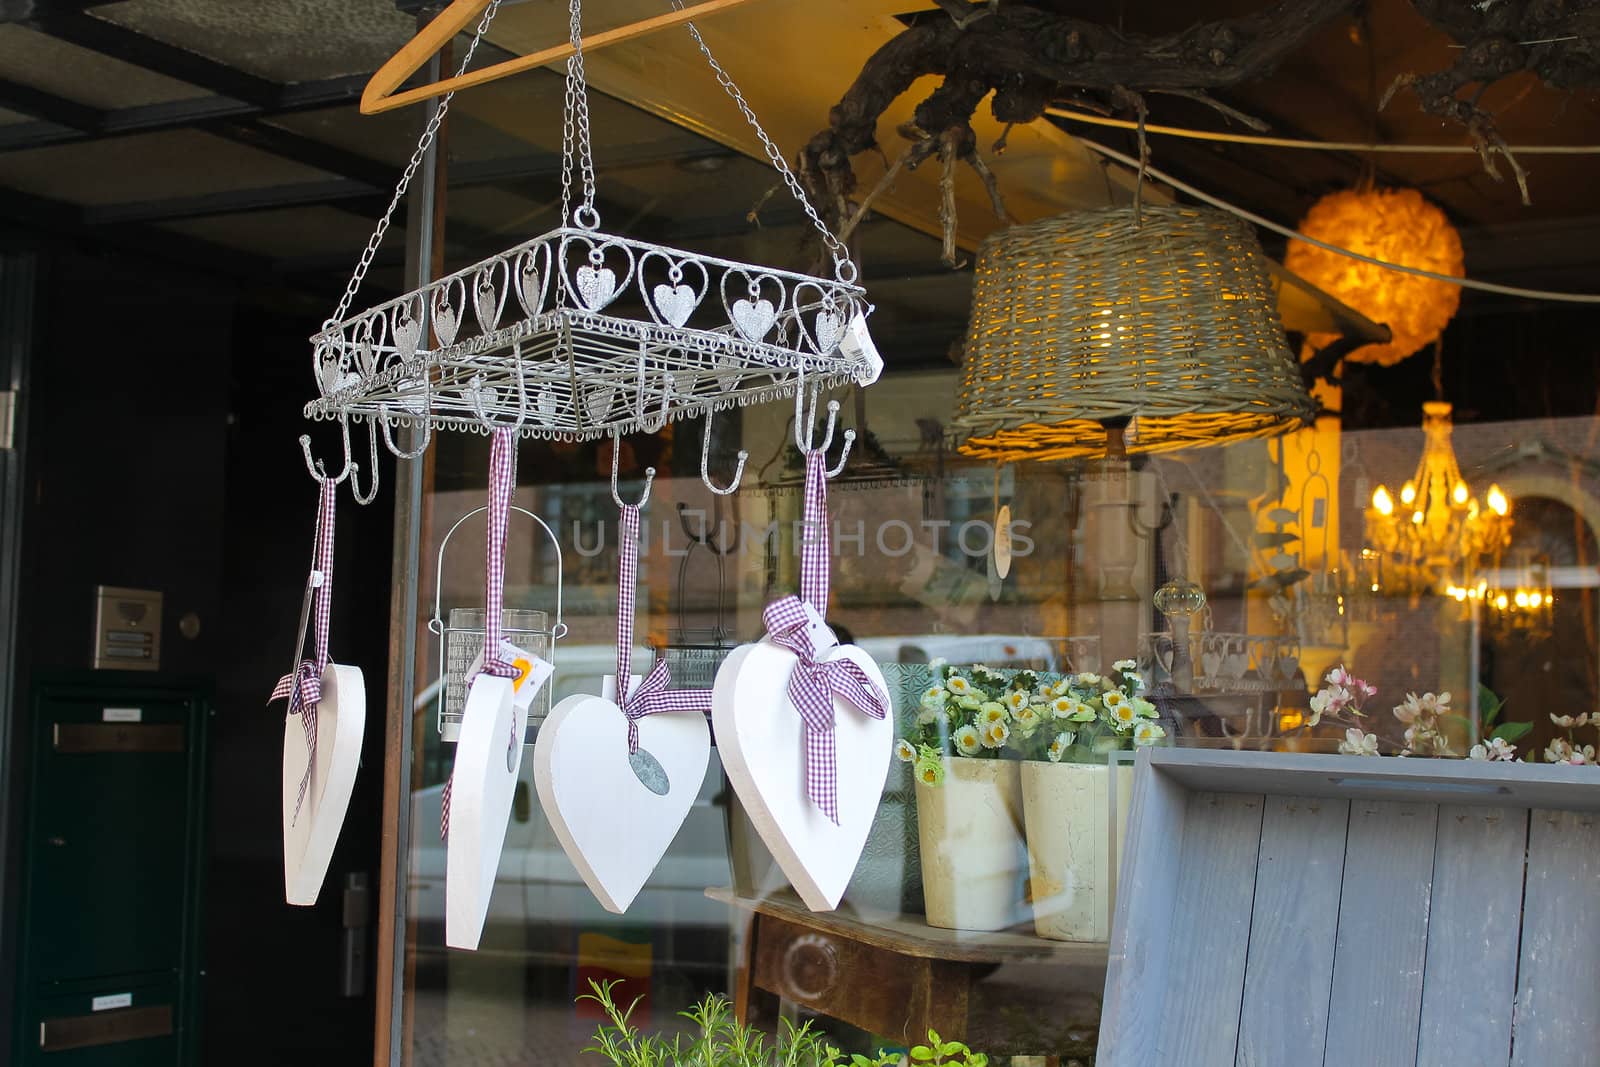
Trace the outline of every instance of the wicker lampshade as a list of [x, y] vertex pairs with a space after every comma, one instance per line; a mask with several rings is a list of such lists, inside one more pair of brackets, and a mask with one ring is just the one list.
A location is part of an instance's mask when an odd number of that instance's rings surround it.
[[1125, 426], [1128, 452], [1156, 452], [1273, 435], [1304, 425], [1314, 410], [1285, 342], [1263, 253], [1250, 227], [1219, 210], [1175, 206], [1145, 206], [1138, 222], [1131, 207], [1073, 213], [998, 232], [984, 241], [977, 261], [972, 314], [954, 423], [972, 435], [959, 448], [967, 455], [1003, 461], [1058, 459], [1106, 453], [1109, 426]]

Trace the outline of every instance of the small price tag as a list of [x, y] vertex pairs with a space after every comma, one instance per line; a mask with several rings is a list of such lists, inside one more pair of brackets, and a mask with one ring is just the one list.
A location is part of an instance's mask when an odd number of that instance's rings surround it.
[[840, 343], [840, 351], [847, 359], [860, 364], [856, 374], [856, 381], [863, 386], [875, 383], [880, 377], [885, 364], [870, 335], [865, 316], [858, 313], [851, 320], [845, 334]]
[[[554, 668], [550, 662], [519, 647], [508, 641], [502, 640], [500, 658], [516, 667], [518, 672], [513, 681], [513, 706], [525, 717], [539, 691], [552, 675]], [[484, 657], [480, 651], [467, 672], [467, 678], [475, 677], [483, 667]]]
[[102, 709], [102, 721], [109, 723], [137, 723], [142, 722], [142, 708], [107, 707]]
[[133, 997], [132, 992], [115, 994], [92, 997], [91, 1010], [95, 1012], [131, 1007], [133, 1003]]
[[809, 602], [802, 605], [806, 616], [806, 635], [811, 648], [820, 653], [839, 645], [837, 637], [817, 610]]
[[[603, 675], [600, 697], [616, 704], [617, 697], [616, 684], [616, 675]], [[630, 674], [629, 693], [634, 692], [643, 680], [643, 675]]]

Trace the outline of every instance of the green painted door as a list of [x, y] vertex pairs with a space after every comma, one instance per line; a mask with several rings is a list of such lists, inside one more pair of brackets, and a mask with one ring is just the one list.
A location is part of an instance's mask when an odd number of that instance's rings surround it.
[[19, 996], [18, 1063], [64, 1067], [137, 1067], [188, 1064], [193, 1034], [201, 899], [205, 702], [193, 694], [174, 689], [93, 684], [43, 684], [35, 693]]

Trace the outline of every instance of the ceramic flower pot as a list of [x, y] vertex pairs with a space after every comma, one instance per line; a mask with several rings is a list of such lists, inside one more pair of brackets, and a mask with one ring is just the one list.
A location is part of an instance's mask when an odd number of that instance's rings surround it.
[[1107, 941], [1110, 937], [1117, 869], [1125, 835], [1133, 781], [1133, 767], [1119, 764], [1114, 775], [1106, 765], [1028, 761], [1021, 764], [1021, 782], [1025, 819], [1031, 896], [1035, 929], [1038, 936], [1060, 940]]
[[1023, 888], [1027, 874], [1027, 852], [1023, 837], [1023, 808], [1019, 761], [955, 757], [944, 760], [945, 780], [940, 785], [916, 784], [921, 866], [927, 923], [940, 928], [992, 931], [1026, 922], [1028, 914]]

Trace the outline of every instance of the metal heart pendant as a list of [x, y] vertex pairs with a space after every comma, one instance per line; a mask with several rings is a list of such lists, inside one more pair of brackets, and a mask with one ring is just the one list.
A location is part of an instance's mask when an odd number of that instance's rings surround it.
[[817, 315], [815, 325], [815, 337], [818, 353], [825, 355], [833, 351], [842, 335], [843, 325], [843, 317], [836, 312], [824, 310]]
[[394, 335], [397, 351], [403, 363], [408, 363], [415, 357], [421, 337], [421, 323], [417, 319], [408, 317], [395, 322]]
[[355, 374], [344, 371], [337, 360], [323, 362], [319, 370], [318, 378], [323, 397], [330, 396], [345, 388], [358, 384], [359, 379]]
[[597, 425], [605, 422], [610, 410], [616, 391], [614, 387], [599, 387], [589, 391], [585, 396], [584, 406], [590, 422]]
[[459, 329], [459, 320], [457, 311], [446, 299], [437, 300], [434, 306], [434, 330], [442, 345], [448, 346], [453, 344]]
[[695, 290], [687, 284], [669, 285], [664, 283], [656, 285], [653, 291], [654, 303], [662, 318], [675, 327], [683, 327], [697, 304]]
[[731, 310], [731, 314], [734, 324], [747, 339], [756, 342], [761, 341], [770, 330], [776, 320], [776, 311], [771, 301], [763, 298], [753, 302], [746, 299], [741, 299], [735, 302]]
[[377, 352], [370, 341], [364, 340], [358, 344], [356, 352], [357, 365], [360, 369], [361, 374], [366, 377], [371, 377], [377, 369]]
[[586, 308], [592, 312], [599, 310], [611, 302], [615, 295], [616, 287], [616, 275], [610, 268], [585, 266], [576, 271], [576, 285], [580, 299]]
[[530, 258], [522, 262], [518, 275], [518, 297], [526, 314], [531, 317], [538, 314], [542, 304], [541, 279], [539, 272]]
[[487, 334], [493, 332], [498, 325], [499, 309], [498, 295], [491, 279], [485, 275], [480, 275], [475, 286], [475, 310], [483, 333]]

